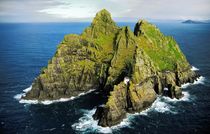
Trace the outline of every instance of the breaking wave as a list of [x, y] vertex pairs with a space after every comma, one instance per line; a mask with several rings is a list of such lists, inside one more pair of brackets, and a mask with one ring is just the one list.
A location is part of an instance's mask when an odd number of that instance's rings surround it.
[[204, 84], [205, 80], [205, 77], [201, 76], [199, 77], [192, 83], [186, 83], [181, 85], [181, 88], [187, 88], [188, 86], [200, 84]]
[[170, 99], [169, 97], [159, 96], [157, 98], [150, 107], [146, 109], [139, 113], [137, 113], [131, 114], [127, 113], [126, 117], [120, 124], [110, 127], [102, 127], [98, 125], [98, 121], [93, 119], [92, 116], [95, 112], [96, 110], [95, 108], [91, 110], [82, 110], [84, 111], [84, 115], [80, 118], [79, 118], [78, 122], [73, 124], [72, 127], [75, 130], [81, 132], [92, 132], [107, 133], [111, 133], [115, 130], [125, 127], [129, 127], [131, 124], [132, 119], [136, 117], [134, 116], [149, 116], [150, 111], [151, 112], [155, 112], [173, 114], [177, 114], [176, 107], [170, 104], [172, 102], [185, 101], [189, 101], [190, 96], [188, 92], [183, 92], [184, 95], [183, 98], [179, 99]]
[[[157, 98], [150, 107], [146, 109], [139, 113], [137, 113], [131, 114], [127, 113], [126, 118], [119, 124], [115, 126], [109, 127], [102, 127], [98, 125], [98, 121], [93, 119], [92, 116], [95, 113], [96, 109], [88, 110], [84, 110], [84, 115], [80, 118], [79, 118], [78, 122], [74, 123], [72, 126], [73, 129], [79, 132], [92, 132], [107, 133], [111, 133], [116, 130], [125, 127], [130, 127], [132, 122], [131, 122], [135, 117], [136, 116], [149, 116], [149, 113], [152, 112], [156, 112], [168, 114], [177, 114], [178, 112], [175, 105], [173, 105], [174, 103], [181, 102], [187, 102], [192, 101], [192, 97], [190, 96], [189, 92], [185, 91], [183, 91], [183, 97], [180, 99], [175, 99], [177, 98], [172, 99], [168, 97], [164, 96], [158, 96]], [[205, 78], [201, 76], [194, 81], [194, 83], [188, 84], [188, 82], [186, 86], [186, 84], [182, 85], [182, 88], [185, 88], [190, 85], [203, 84], [204, 84], [204, 82]]]
[[[110, 127], [102, 127], [98, 125], [98, 120], [94, 120], [92, 116], [95, 112], [96, 110], [95, 108], [91, 110], [82, 110], [84, 114], [81, 118], [79, 118], [78, 122], [74, 123], [72, 126], [73, 129], [79, 132], [92, 132], [107, 133], [111, 133], [115, 130], [125, 127], [129, 127], [131, 124], [131, 120], [137, 116], [149, 116], [150, 111], [151, 112], [155, 112], [173, 114], [177, 114], [176, 107], [171, 104], [178, 102], [187, 101], [191, 101], [191, 97], [189, 93], [190, 92], [184, 91], [182, 92], [184, 96], [180, 99], [175, 99], [177, 98], [172, 99], [168, 97], [164, 96], [158, 96], [157, 98], [150, 107], [146, 109], [139, 113], [137, 113], [131, 114], [127, 113], [126, 117], [120, 124]], [[47, 105], [58, 102], [64, 102], [68, 101], [73, 100], [81, 96], [89, 93], [95, 90], [91, 90], [87, 92], [79, 94], [77, 97], [63, 98], [56, 100], [47, 100], [43, 101], [33, 100], [25, 100], [20, 98], [23, 96], [32, 89], [32, 86], [29, 87], [23, 90], [23, 93], [15, 95], [14, 98], [18, 100], [19, 100], [20, 103], [35, 104], [42, 104]], [[188, 86], [200, 84], [204, 84], [205, 78], [206, 77], [201, 76], [200, 77], [196, 79], [193, 83], [186, 83], [182, 85], [181, 84], [181, 88], [187, 88]], [[195, 71], [199, 70], [199, 69], [193, 66], [191, 70]], [[166, 90], [168, 89], [163, 89]]]
[[194, 71], [198, 71], [199, 69], [193, 66], [192, 66], [191, 70]]
[[173, 98], [172, 100], [171, 98], [166, 96], [162, 96], [163, 100], [167, 101], [168, 102], [174, 102], [185, 101], [189, 101], [187, 102], [191, 101], [191, 97], [189, 93], [190, 92], [184, 91], [182, 91], [183, 97], [179, 99]]
[[18, 94], [14, 96], [15, 99], [20, 100], [21, 100], [21, 97], [24, 96], [26, 96], [24, 95], [32, 89], [32, 86], [29, 87], [23, 90], [23, 93]]
[[102, 127], [98, 125], [98, 121], [93, 119], [92, 116], [95, 112], [96, 110], [95, 108], [91, 110], [82, 110], [84, 111], [84, 115], [80, 118], [79, 118], [78, 122], [73, 124], [72, 127], [75, 130], [81, 132], [91, 132], [108, 133], [112, 133], [114, 129], [115, 130], [123, 127], [129, 126], [130, 124], [130, 123], [129, 119], [131, 118], [131, 114], [127, 114], [127, 118], [123, 119], [123, 120], [120, 124], [110, 127]]
[[139, 113], [137, 113], [131, 114], [127, 113], [126, 117], [120, 124], [110, 127], [102, 127], [98, 125], [98, 121], [93, 119], [92, 115], [94, 114], [96, 110], [95, 108], [91, 110], [83, 110], [84, 112], [83, 116], [80, 118], [79, 118], [78, 122], [74, 123], [72, 126], [73, 129], [80, 132], [92, 132], [107, 133], [111, 133], [115, 130], [125, 127], [129, 127], [131, 124], [131, 122], [135, 116], [149, 116], [150, 111], [151, 112], [155, 112], [173, 114], [177, 114], [176, 107], [170, 104], [172, 102], [184, 101], [188, 101], [190, 100], [190, 96], [188, 92], [183, 92], [184, 96], [180, 99], [172, 99], [168, 97], [160, 96], [157, 97], [157, 98], [150, 107], [146, 109]]
[[26, 95], [26, 93], [30, 91], [32, 88], [32, 86], [29, 87], [23, 90], [23, 93], [18, 94], [13, 97], [19, 101], [19, 103], [32, 104], [41, 104], [48, 105], [54, 103], [60, 102], [64, 102], [68, 101], [73, 100], [80, 97], [81, 96], [85, 95], [94, 91], [96, 90], [94, 89], [90, 90], [87, 92], [80, 93], [78, 96], [74, 97], [66, 98], [62, 98], [55, 100], [46, 100], [42, 101], [36, 100], [29, 100], [21, 99], [22, 97]]
[[171, 101], [166, 100], [161, 96], [160, 96], [152, 103], [154, 104], [150, 105], [152, 106], [143, 111], [138, 114], [143, 115], [148, 115], [148, 113], [153, 111], [161, 113], [171, 113], [176, 114], [176, 111], [173, 111], [174, 107], [175, 106], [169, 105], [171, 104], [167, 103]]

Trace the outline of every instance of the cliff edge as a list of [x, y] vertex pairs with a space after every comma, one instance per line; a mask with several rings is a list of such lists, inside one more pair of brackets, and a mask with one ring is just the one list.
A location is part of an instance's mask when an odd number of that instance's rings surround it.
[[[119, 27], [112, 19], [110, 13], [104, 9], [97, 13], [90, 26], [80, 35], [70, 34], [65, 36], [63, 40], [59, 45], [55, 54], [46, 67], [42, 69], [41, 73], [34, 81], [32, 85], [32, 90], [22, 97], [24, 99], [52, 100], [61, 98], [65, 98], [78, 95], [83, 92], [86, 92], [93, 88], [108, 92], [108, 99], [104, 106], [99, 106], [93, 116], [94, 119], [98, 120], [98, 124], [103, 127], [116, 125], [124, 118], [127, 112], [131, 113], [135, 112], [139, 112], [150, 106], [155, 100], [158, 95], [165, 95], [170, 97], [179, 99], [183, 96], [180, 86], [185, 83], [194, 81], [200, 75], [191, 70], [191, 66], [177, 44], [173, 37], [164, 35], [156, 26], [144, 20], [140, 20], [135, 24], [134, 32], [128, 27]], [[164, 88], [169, 89], [164, 92]]]

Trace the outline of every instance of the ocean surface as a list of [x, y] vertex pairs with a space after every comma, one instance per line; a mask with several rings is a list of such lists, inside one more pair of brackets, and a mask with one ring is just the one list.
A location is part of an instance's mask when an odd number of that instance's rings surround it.
[[[184, 24], [177, 22], [153, 22], [167, 35], [172, 35], [177, 41], [190, 63], [194, 66], [193, 69], [197, 70], [202, 76], [193, 84], [186, 84], [182, 86], [183, 90], [184, 96], [181, 100], [172, 99], [165, 97], [158, 97], [151, 107], [140, 113], [132, 114], [128, 114], [121, 124], [110, 128], [104, 128], [97, 126], [97, 121], [92, 120], [92, 115], [96, 108], [95, 106], [103, 104], [102, 96], [98, 91], [94, 91], [86, 95], [82, 95], [69, 101], [53, 103], [49, 102], [42, 104], [36, 104], [20, 103], [18, 99], [21, 93], [31, 85], [35, 77], [38, 76], [42, 67], [47, 65], [48, 61], [54, 54], [56, 50], [56, 46], [61, 42], [65, 34], [74, 33], [79, 34], [91, 23], [2, 23], [0, 25], [0, 134], [47, 134], [51, 133], [62, 134], [85, 133], [101, 133], [140, 134], [187, 134], [202, 133], [207, 134], [210, 130], [210, 42], [210, 25], [204, 24]], [[135, 23], [123, 23], [118, 23], [120, 26], [129, 25], [133, 30]]]

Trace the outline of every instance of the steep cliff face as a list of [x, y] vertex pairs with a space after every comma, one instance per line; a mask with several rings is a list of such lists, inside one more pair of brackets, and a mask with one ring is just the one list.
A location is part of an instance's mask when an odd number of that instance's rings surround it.
[[61, 97], [66, 97], [70, 95], [76, 95], [80, 92], [84, 91], [88, 89], [96, 87], [99, 85], [97, 76], [99, 76], [97, 73], [103, 69], [102, 65], [94, 61], [95, 55], [96, 57], [97, 47], [93, 43], [77, 35], [67, 35], [59, 46], [57, 51], [55, 55], [49, 63], [47, 67], [43, 69], [42, 73], [38, 77], [35, 81], [32, 86], [32, 90], [26, 95], [26, 98], [33, 99], [33, 98], [42, 100], [43, 99], [57, 99]]
[[61, 43], [58, 48], [54, 56], [48, 64], [48, 66], [44, 68], [41, 73], [34, 81], [32, 85], [32, 90], [25, 95], [24, 99], [36, 99], [41, 100], [50, 99], [56, 99], [74, 96], [76, 96], [82, 92], [85, 92], [91, 89], [96, 88], [102, 87], [105, 85], [110, 64], [115, 52], [114, 50], [114, 46], [116, 35], [120, 28], [116, 24], [111, 18], [110, 13], [104, 9], [97, 13], [90, 27], [86, 28], [84, 32], [80, 35], [73, 35], [75, 34], [66, 35]]
[[134, 59], [136, 46], [135, 38], [132, 31], [127, 27], [123, 27], [119, 32], [117, 35], [114, 46], [114, 51], [115, 49], [114, 55], [111, 61], [111, 64], [108, 71], [108, 77], [107, 81], [106, 86], [110, 86], [113, 87], [113, 85], [120, 83], [124, 78], [126, 76], [131, 76], [132, 74], [133, 69], [132, 67], [134, 63]]
[[[116, 125], [125, 117], [127, 112], [133, 113], [134, 112], [139, 112], [150, 106], [154, 102], [156, 98], [157, 94], [169, 96], [169, 97], [178, 99], [182, 97], [182, 91], [180, 87], [183, 83], [189, 82], [193, 82], [199, 75], [191, 70], [191, 67], [187, 61], [185, 57], [179, 48], [175, 40], [171, 37], [166, 36], [160, 32], [158, 28], [144, 20], [140, 20], [136, 25], [133, 33], [131, 33], [131, 36], [135, 45], [135, 50], [127, 49], [127, 53], [132, 50], [133, 54], [130, 58], [131, 63], [129, 68], [123, 67], [124, 72], [131, 72], [129, 73], [125, 73], [124, 77], [130, 77], [130, 81], [128, 85], [127, 85], [122, 82], [115, 86], [108, 99], [107, 103], [103, 106], [98, 107], [96, 113], [92, 116], [99, 121], [99, 125], [106, 127]], [[121, 65], [122, 63], [126, 64], [126, 60], [121, 60]], [[167, 91], [163, 91], [164, 87], [169, 89]], [[120, 38], [123, 40], [127, 36]]]
[[[110, 96], [105, 106], [103, 107], [99, 107], [96, 112], [96, 113], [93, 117], [96, 119], [99, 119], [99, 125], [106, 127], [107, 126], [111, 126], [120, 123], [121, 119], [125, 117], [126, 113], [126, 109], [128, 106], [127, 98], [128, 94], [128, 89], [129, 87], [123, 82], [122, 82], [119, 84], [114, 86], [114, 90], [110, 92]], [[100, 114], [101, 115], [97, 115], [97, 113]]]
[[139, 48], [140, 47], [144, 50], [154, 63], [158, 71], [174, 71], [178, 65], [179, 66], [182, 68], [186, 68], [189, 66], [190, 66], [185, 57], [179, 48], [179, 47], [174, 39], [170, 36], [166, 36], [162, 33], [160, 31], [155, 25], [151, 24], [144, 20], [140, 20], [136, 25], [134, 30], [134, 34], [138, 37], [139, 44]]
[[[199, 75], [195, 72], [191, 70], [191, 67], [187, 60], [179, 48], [176, 42], [172, 37], [166, 36], [155, 26], [144, 20], [140, 20], [135, 27], [134, 32], [131, 31], [129, 27], [118, 27], [111, 17], [110, 13], [104, 9], [97, 13], [89, 28], [88, 26], [81, 35], [73, 35], [75, 34], [66, 35], [57, 50], [54, 56], [49, 63], [47, 67], [43, 68], [41, 73], [34, 81], [32, 85], [32, 90], [27, 93], [22, 99], [36, 99], [40, 100], [65, 98], [66, 97], [76, 96], [82, 92], [86, 92], [93, 88], [109, 91], [109, 95], [107, 101], [104, 106], [99, 106], [93, 116], [94, 119], [99, 120], [99, 125], [104, 126], [111, 126], [117, 124], [125, 117], [127, 112], [139, 112], [150, 106], [155, 100], [158, 94], [167, 96], [178, 99], [182, 97], [181, 84], [188, 82], [193, 82]], [[168, 88], [168, 91], [163, 91], [164, 88]]]

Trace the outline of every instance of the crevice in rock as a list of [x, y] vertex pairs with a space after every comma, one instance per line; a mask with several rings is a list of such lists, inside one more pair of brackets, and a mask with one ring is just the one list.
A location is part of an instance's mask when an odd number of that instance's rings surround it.
[[127, 112], [131, 112], [133, 109], [132, 108], [132, 104], [129, 91], [130, 84], [128, 81], [126, 92], [126, 97], [127, 105], [126, 110]]
[[156, 94], [160, 94], [159, 84], [161, 83], [158, 83], [158, 78], [156, 77], [154, 77], [154, 92], [155, 90]]

